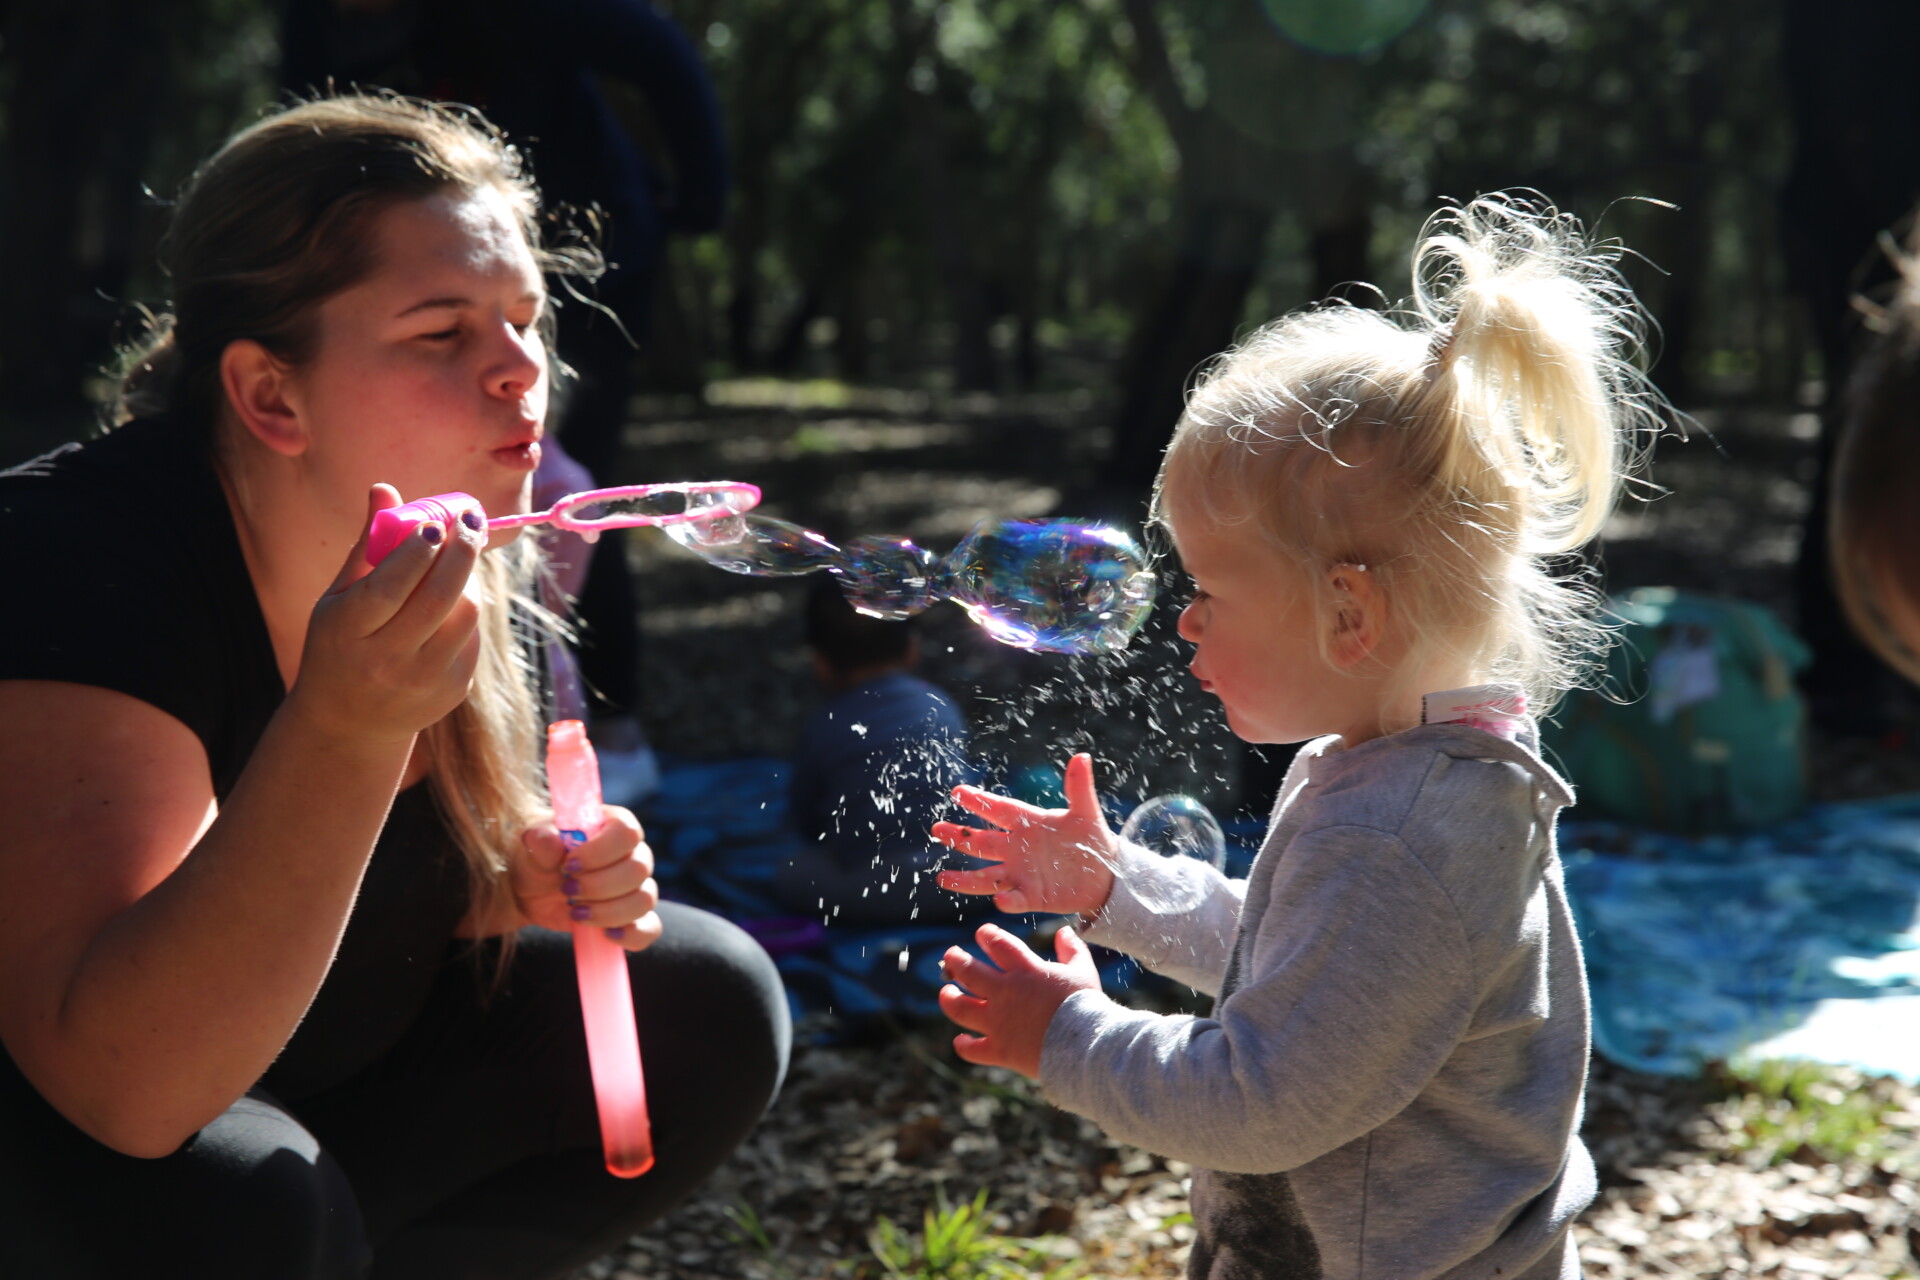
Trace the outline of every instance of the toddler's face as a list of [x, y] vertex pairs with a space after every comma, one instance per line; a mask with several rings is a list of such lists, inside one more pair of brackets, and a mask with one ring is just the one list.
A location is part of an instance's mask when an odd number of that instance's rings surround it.
[[1234, 734], [1251, 743], [1291, 743], [1330, 733], [1341, 733], [1350, 744], [1376, 735], [1379, 713], [1374, 681], [1333, 667], [1321, 646], [1320, 623], [1304, 570], [1266, 542], [1251, 524], [1219, 525], [1173, 495], [1168, 504], [1168, 525], [1196, 591], [1177, 623], [1180, 636], [1197, 646], [1189, 668], [1205, 690], [1219, 699]]

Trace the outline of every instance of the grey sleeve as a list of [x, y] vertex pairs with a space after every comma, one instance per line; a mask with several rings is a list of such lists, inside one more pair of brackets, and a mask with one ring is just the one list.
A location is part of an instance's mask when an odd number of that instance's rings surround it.
[[1301, 834], [1284, 851], [1262, 919], [1248, 921], [1251, 972], [1210, 1018], [1156, 1015], [1126, 1009], [1096, 992], [1077, 992], [1055, 1013], [1043, 1047], [1040, 1082], [1054, 1103], [1094, 1119], [1118, 1139], [1224, 1173], [1269, 1173], [1294, 1169], [1378, 1127], [1406, 1106], [1447, 1060], [1470, 1025], [1478, 989], [1463, 923], [1443, 889], [1396, 836], [1366, 827], [1332, 827]]
[[1089, 941], [1127, 953], [1152, 970], [1210, 995], [1219, 991], [1237, 930], [1246, 889], [1246, 881], [1229, 879], [1212, 867], [1188, 856], [1165, 857], [1124, 842], [1110, 899], [1084, 929]]

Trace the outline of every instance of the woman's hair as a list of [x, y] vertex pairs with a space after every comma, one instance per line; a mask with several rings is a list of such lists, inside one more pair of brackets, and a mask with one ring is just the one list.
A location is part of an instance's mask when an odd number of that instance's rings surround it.
[[1366, 567], [1383, 593], [1391, 625], [1407, 647], [1398, 667], [1409, 684], [1445, 671], [1518, 682], [1540, 712], [1588, 676], [1607, 640], [1590, 574], [1569, 557], [1599, 530], [1662, 414], [1661, 401], [1631, 360], [1639, 345], [1641, 312], [1616, 268], [1619, 249], [1590, 243], [1576, 220], [1531, 197], [1496, 194], [1440, 210], [1424, 228], [1412, 259], [1414, 298], [1395, 315], [1330, 303], [1271, 322], [1219, 359], [1195, 387], [1165, 456], [1154, 499], [1155, 519], [1165, 523], [1170, 489], [1185, 506], [1224, 526], [1243, 525], [1304, 568], [1319, 618], [1330, 625], [1338, 610], [1327, 570], [1340, 563]]
[[[451, 192], [499, 191], [506, 197], [536, 261], [546, 271], [592, 278], [603, 268], [597, 249], [581, 238], [554, 250], [543, 246], [539, 194], [518, 151], [476, 114], [393, 95], [350, 95], [300, 102], [241, 131], [199, 169], [180, 196], [161, 247], [161, 264], [171, 279], [172, 309], [155, 320], [144, 343], [126, 354], [115, 420], [166, 412], [200, 434], [215, 459], [232, 444], [219, 439], [222, 353], [233, 340], [252, 339], [291, 366], [311, 357], [320, 303], [366, 278], [376, 267], [372, 223], [394, 205]], [[467, 860], [473, 908], [487, 919], [507, 902], [506, 855], [543, 796], [538, 755], [540, 728], [532, 663], [516, 629], [550, 620], [537, 603], [538, 545], [524, 538], [482, 558], [476, 572], [482, 590], [481, 655], [467, 700], [424, 734], [435, 798]]]
[[[1918, 227], [1903, 254], [1897, 255], [1898, 279], [1893, 299], [1874, 314], [1875, 337], [1858, 362], [1845, 393], [1830, 489], [1829, 548], [1836, 593], [1855, 631], [1885, 661], [1908, 679], [1920, 683], [1920, 504], [1914, 500], [1920, 485], [1920, 231]], [[1889, 617], [1889, 605], [1896, 606], [1903, 617]]]

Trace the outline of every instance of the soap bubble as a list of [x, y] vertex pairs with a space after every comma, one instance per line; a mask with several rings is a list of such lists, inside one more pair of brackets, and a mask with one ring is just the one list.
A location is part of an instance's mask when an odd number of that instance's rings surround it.
[[1002, 521], [979, 527], [947, 558], [948, 595], [996, 639], [1018, 648], [1073, 654], [1123, 649], [1149, 613], [1155, 586], [1136, 542], [1122, 530], [1061, 520]]
[[934, 585], [938, 573], [935, 556], [906, 539], [880, 536], [862, 536], [847, 541], [838, 562], [828, 566], [838, 579], [845, 599], [859, 612], [881, 619], [900, 620], [926, 609], [934, 600]]
[[1166, 856], [1182, 855], [1196, 858], [1224, 872], [1226, 861], [1225, 837], [1221, 826], [1209, 810], [1197, 800], [1183, 795], [1165, 795], [1146, 800], [1133, 810], [1120, 832], [1122, 839]]
[[996, 639], [1018, 648], [1069, 654], [1108, 652], [1124, 648], [1150, 613], [1156, 585], [1144, 554], [1131, 536], [1113, 527], [1062, 520], [1000, 521], [981, 525], [941, 561], [906, 539], [868, 536], [837, 546], [821, 534], [753, 512], [666, 527], [677, 543], [728, 572], [758, 576], [792, 576], [826, 569], [836, 575], [849, 602], [860, 612], [887, 619], [904, 619], [942, 598], [952, 599]]
[[841, 550], [822, 535], [785, 521], [754, 514], [666, 526], [668, 536], [725, 571], [750, 576], [797, 576], [834, 566], [842, 558]]

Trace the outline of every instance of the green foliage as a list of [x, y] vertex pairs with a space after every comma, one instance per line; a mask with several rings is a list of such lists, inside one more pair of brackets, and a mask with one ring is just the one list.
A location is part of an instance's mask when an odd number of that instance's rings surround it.
[[[1074, 0], [674, 0], [670, 12], [705, 57], [718, 87], [737, 184], [725, 230], [672, 247], [648, 356], [662, 382], [684, 391], [721, 375], [831, 376], [853, 382], [1101, 388], [1129, 336], [1155, 332], [1156, 307], [1178, 294], [1182, 265], [1210, 255], [1231, 296], [1209, 296], [1227, 321], [1256, 322], [1311, 301], [1337, 270], [1402, 293], [1409, 238], [1440, 197], [1532, 185], [1645, 255], [1661, 269], [1629, 268], [1666, 331], [1666, 350], [1707, 378], [1784, 386], [1801, 371], [1773, 210], [1788, 151], [1777, 3], [1735, 6], [1712, 0]], [[143, 181], [164, 197], [218, 140], [273, 99], [277, 7], [266, 0], [183, 0], [134, 24], [100, 23], [101, 119], [141, 123], [76, 175], [21, 175], [22, 189], [73, 187], [72, 253], [125, 259], [132, 279], [98, 278], [76, 257], [80, 295], [160, 302], [167, 288], [151, 267], [160, 207], [127, 212]], [[671, 170], [643, 94], [617, 74], [603, 76], [621, 117]], [[0, 63], [0, 90], [28, 82], [34, 61], [23, 45]], [[32, 318], [71, 312], [73, 299], [23, 296], [14, 310]], [[0, 93], [0, 152], [21, 118]], [[1659, 196], [1680, 210], [1618, 203], [1633, 195]], [[1229, 340], [1210, 313], [1202, 336]], [[1361, 246], [1327, 261], [1328, 243]]]
[[1717, 1081], [1730, 1097], [1720, 1119], [1734, 1148], [1751, 1154], [1766, 1163], [1879, 1161], [1898, 1149], [1884, 1117], [1893, 1104], [1874, 1081], [1849, 1070], [1804, 1060], [1768, 1059], [1734, 1064], [1724, 1069]]
[[[938, 1207], [925, 1210], [922, 1233], [909, 1234], [883, 1215], [868, 1240], [874, 1257], [889, 1280], [1072, 1280], [1085, 1272], [1078, 1261], [1060, 1261], [1034, 1241], [1005, 1238], [989, 1231], [984, 1188], [970, 1203], [950, 1207], [942, 1194]], [[863, 1277], [875, 1274], [861, 1267], [854, 1274]]]
[[739, 1201], [724, 1210], [726, 1217], [735, 1224], [735, 1230], [730, 1233], [736, 1242], [751, 1245], [765, 1256], [772, 1257], [775, 1246], [753, 1207], [744, 1201]]

